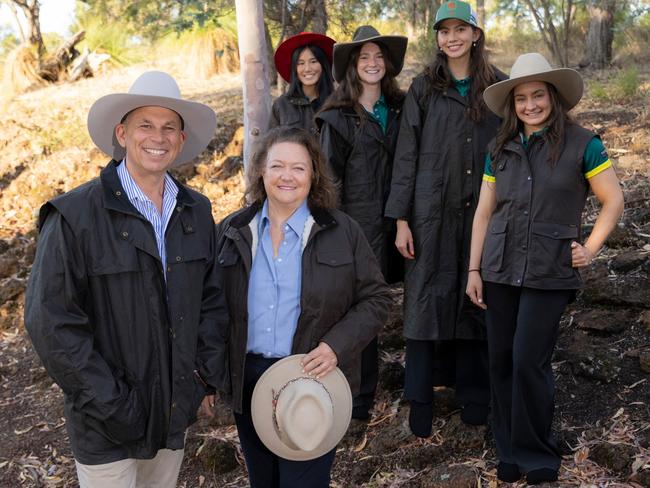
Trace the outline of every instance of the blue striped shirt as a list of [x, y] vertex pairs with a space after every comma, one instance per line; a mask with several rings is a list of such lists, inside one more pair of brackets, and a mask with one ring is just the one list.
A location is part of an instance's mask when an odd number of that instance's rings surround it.
[[178, 192], [178, 188], [169, 174], [165, 173], [162, 210], [162, 214], [159, 213], [156, 206], [141, 190], [131, 176], [126, 167], [124, 159], [117, 167], [118, 176], [129, 200], [132, 204], [151, 224], [155, 234], [157, 246], [162, 265], [163, 272], [166, 280], [166, 256], [165, 231], [174, 209], [176, 205], [176, 199]]
[[258, 231], [258, 245], [250, 275], [248, 291], [248, 328], [247, 351], [269, 357], [284, 357], [290, 355], [293, 340], [301, 310], [300, 304], [301, 290], [301, 271], [304, 227], [310, 214], [306, 201], [296, 210], [283, 226], [283, 239], [279, 247], [277, 256], [274, 256], [273, 246], [270, 234], [270, 225], [267, 200], [259, 214]]

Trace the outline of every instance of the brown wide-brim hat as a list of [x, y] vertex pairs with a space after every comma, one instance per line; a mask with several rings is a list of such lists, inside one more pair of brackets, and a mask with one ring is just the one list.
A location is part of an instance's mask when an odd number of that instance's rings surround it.
[[[345, 435], [351, 419], [352, 409], [352, 395], [347, 379], [338, 367], [319, 379], [303, 373], [300, 363], [305, 354], [296, 354], [279, 360], [266, 370], [256, 383], [251, 402], [251, 415], [256, 432], [263, 443], [269, 450], [281, 458], [297, 461], [304, 461], [317, 458], [331, 451]], [[314, 395], [314, 391], [320, 391], [320, 395]], [[309, 447], [301, 449], [298, 444]]]
[[549, 83], [555, 87], [558, 93], [560, 101], [567, 111], [571, 109], [581, 100], [584, 89], [584, 83], [580, 74], [575, 70], [568, 68], [552, 68], [549, 62], [540, 53], [527, 53], [519, 56], [512, 66], [509, 79], [494, 84], [485, 89], [483, 94], [484, 100], [489, 109], [500, 117], [504, 116], [509, 93], [517, 86], [523, 83], [537, 81]]
[[325, 35], [308, 32], [302, 32], [283, 41], [278, 47], [274, 55], [274, 61], [277, 70], [284, 80], [290, 83], [292, 73], [291, 66], [291, 62], [294, 51], [299, 48], [309, 45], [313, 45], [319, 47], [324, 53], [331, 67], [332, 61], [332, 53], [335, 40]]
[[384, 45], [387, 50], [395, 72], [389, 73], [395, 77], [400, 73], [403, 67], [405, 55], [408, 43], [408, 38], [404, 36], [390, 35], [381, 35], [373, 26], [365, 25], [358, 28], [354, 33], [352, 42], [338, 42], [334, 45], [333, 52], [333, 76], [336, 81], [340, 83], [344, 78], [351, 54], [354, 49], [361, 46], [367, 42], [372, 42]]
[[216, 126], [216, 116], [211, 107], [200, 103], [182, 99], [178, 85], [171, 75], [160, 71], [147, 71], [137, 78], [127, 93], [117, 93], [104, 96], [97, 100], [91, 107], [88, 114], [87, 125], [90, 136], [97, 147], [117, 161], [122, 160], [126, 153], [125, 148], [120, 145], [115, 134], [115, 128], [130, 111], [147, 106], [157, 106], [169, 109], [177, 113], [183, 120], [186, 138], [182, 149], [172, 164], [178, 165], [192, 160], [204, 150], [215, 134]]

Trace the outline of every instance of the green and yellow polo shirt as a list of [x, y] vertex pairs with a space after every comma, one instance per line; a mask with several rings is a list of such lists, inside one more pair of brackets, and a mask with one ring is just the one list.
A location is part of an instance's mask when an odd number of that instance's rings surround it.
[[[590, 179], [613, 165], [603, 144], [599, 137], [593, 137], [587, 146], [583, 158], [583, 167], [582, 171], [585, 178]], [[496, 182], [492, 167], [491, 153], [487, 152], [486, 157], [483, 177], [483, 181]], [[527, 148], [529, 138], [526, 138], [524, 134], [520, 133], [522, 145]], [[531, 136], [539, 136], [545, 129], [541, 131], [535, 132]]]

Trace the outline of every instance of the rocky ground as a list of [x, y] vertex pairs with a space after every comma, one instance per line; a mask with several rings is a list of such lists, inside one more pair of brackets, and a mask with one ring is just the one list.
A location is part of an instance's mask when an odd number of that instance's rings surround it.
[[[553, 364], [557, 380], [557, 407], [554, 428], [564, 455], [559, 482], [550, 486], [601, 487], [650, 486], [650, 156], [650, 111], [637, 101], [597, 102], [586, 96], [576, 116], [581, 123], [601, 134], [617, 166], [626, 196], [626, 210], [622, 222], [595, 263], [584, 273], [586, 286], [564, 316]], [[24, 291], [36, 245], [35, 216], [41, 203], [96, 175], [108, 159], [92, 147], [85, 128], [85, 116], [92, 101], [104, 94], [126, 89], [144, 67], [140, 66], [110, 73], [100, 79], [44, 88], [5, 103], [0, 121], [0, 480], [0, 487], [75, 486], [74, 465], [65, 430], [61, 393], [48, 377], [34, 353], [22, 325]], [[411, 436], [407, 425], [408, 407], [400, 402], [403, 379], [403, 344], [400, 313], [401, 289], [394, 288], [395, 305], [390, 322], [381, 334], [381, 381], [377, 404], [369, 423], [353, 423], [336, 456], [332, 487], [496, 487], [495, 454], [490, 432], [484, 427], [468, 427], [462, 423], [450, 389], [438, 388], [432, 438], [421, 440]], [[212, 198], [216, 220], [239, 206], [243, 188], [241, 169], [241, 82], [236, 76], [214, 77], [209, 83], [193, 81], [176, 72], [185, 95], [213, 106], [219, 117], [218, 136], [195, 165], [179, 168], [177, 176]], [[221, 408], [214, 419], [203, 418], [190, 429], [180, 485], [187, 487], [242, 487], [248, 484], [235, 430], [228, 410]], [[598, 205], [591, 198], [584, 216], [587, 230], [593, 225]]]

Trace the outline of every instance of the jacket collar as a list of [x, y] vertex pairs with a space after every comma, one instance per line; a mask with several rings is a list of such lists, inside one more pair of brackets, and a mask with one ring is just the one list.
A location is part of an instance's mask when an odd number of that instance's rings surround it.
[[[261, 207], [260, 203], [256, 203], [244, 208], [234, 215], [229, 225], [231, 228], [240, 229], [249, 225], [255, 216], [259, 211]], [[337, 224], [336, 220], [328, 210], [310, 205], [310, 212], [312, 215], [316, 224], [323, 229]]]
[[[100, 173], [100, 179], [103, 190], [104, 203], [107, 208], [125, 213], [139, 214], [130, 202], [122, 186], [117, 173], [117, 168], [120, 162], [112, 159]], [[178, 206], [195, 206], [197, 203], [185, 186], [172, 177], [172, 178], [178, 189], [178, 193], [176, 198]]]

